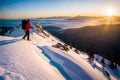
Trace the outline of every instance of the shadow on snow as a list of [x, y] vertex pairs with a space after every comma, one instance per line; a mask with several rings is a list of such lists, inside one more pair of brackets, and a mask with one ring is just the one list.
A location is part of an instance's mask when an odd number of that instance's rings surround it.
[[22, 39], [14, 39], [10, 40], [4, 40], [0, 41], [0, 46], [9, 44], [14, 43], [21, 40]]
[[[81, 80], [82, 78], [82, 80], [86, 79], [89, 80], [93, 80], [92, 77], [88, 76], [90, 75], [88, 74], [81, 68], [76, 64], [70, 60], [65, 57], [60, 55], [53, 51], [52, 51], [48, 48], [47, 47], [47, 46], [42, 47], [38, 46], [36, 46], [40, 49], [41, 49], [43, 54], [50, 60], [50, 64], [57, 68], [60, 72], [66, 79], [67, 80]], [[58, 59], [64, 63], [59, 63], [58, 61], [53, 59], [52, 57], [56, 57], [54, 58]]]

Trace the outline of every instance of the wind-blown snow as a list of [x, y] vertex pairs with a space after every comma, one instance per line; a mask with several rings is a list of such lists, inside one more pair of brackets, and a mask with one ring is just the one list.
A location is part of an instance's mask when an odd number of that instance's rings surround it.
[[[33, 30], [33, 31], [30, 36], [31, 36], [31, 41], [22, 40], [23, 32], [20, 28], [16, 28], [9, 36], [13, 36], [11, 37], [0, 36], [0, 80], [107, 80], [108, 78], [104, 75], [96, 68], [96, 69], [92, 67], [90, 63], [83, 59], [82, 54], [81, 55], [77, 54], [72, 50], [70, 50], [67, 52], [64, 51], [57, 48], [52, 47], [52, 45], [56, 44], [59, 42], [63, 43], [50, 34], [49, 35], [51, 36], [47, 37], [41, 33], [37, 33], [36, 30]], [[111, 79], [116, 79], [114, 78], [113, 78]]]

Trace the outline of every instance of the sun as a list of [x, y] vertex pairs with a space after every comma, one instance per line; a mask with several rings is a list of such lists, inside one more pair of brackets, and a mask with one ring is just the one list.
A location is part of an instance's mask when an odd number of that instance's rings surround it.
[[110, 17], [114, 15], [115, 13], [114, 9], [109, 8], [109, 9], [106, 10], [106, 16]]

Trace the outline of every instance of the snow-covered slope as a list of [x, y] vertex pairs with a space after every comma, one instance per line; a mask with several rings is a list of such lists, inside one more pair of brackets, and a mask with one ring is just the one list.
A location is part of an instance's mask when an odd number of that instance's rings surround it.
[[[27, 41], [22, 39], [23, 33], [22, 29], [18, 28], [16, 28], [10, 35], [9, 33], [9, 37], [1, 36], [0, 37], [0, 80], [105, 80], [109, 79], [109, 78], [104, 75], [98, 68], [99, 67], [94, 68], [84, 57], [87, 57], [82, 54], [77, 54], [72, 50], [71, 49], [67, 52], [62, 50], [61, 49], [52, 47], [54, 45], [58, 43], [60, 43], [65, 44], [62, 42], [58, 40], [60, 39], [58, 39], [46, 32], [48, 34], [49, 34], [49, 37], [47, 37], [42, 33], [38, 33], [34, 27], [34, 29], [30, 36], [31, 37], [31, 41]], [[110, 79], [114, 80], [117, 80], [111, 75]]]

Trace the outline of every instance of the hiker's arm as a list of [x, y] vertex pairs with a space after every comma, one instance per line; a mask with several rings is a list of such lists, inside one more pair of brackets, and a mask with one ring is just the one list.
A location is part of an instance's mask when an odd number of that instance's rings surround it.
[[33, 28], [30, 23], [30, 28], [33, 29]]

